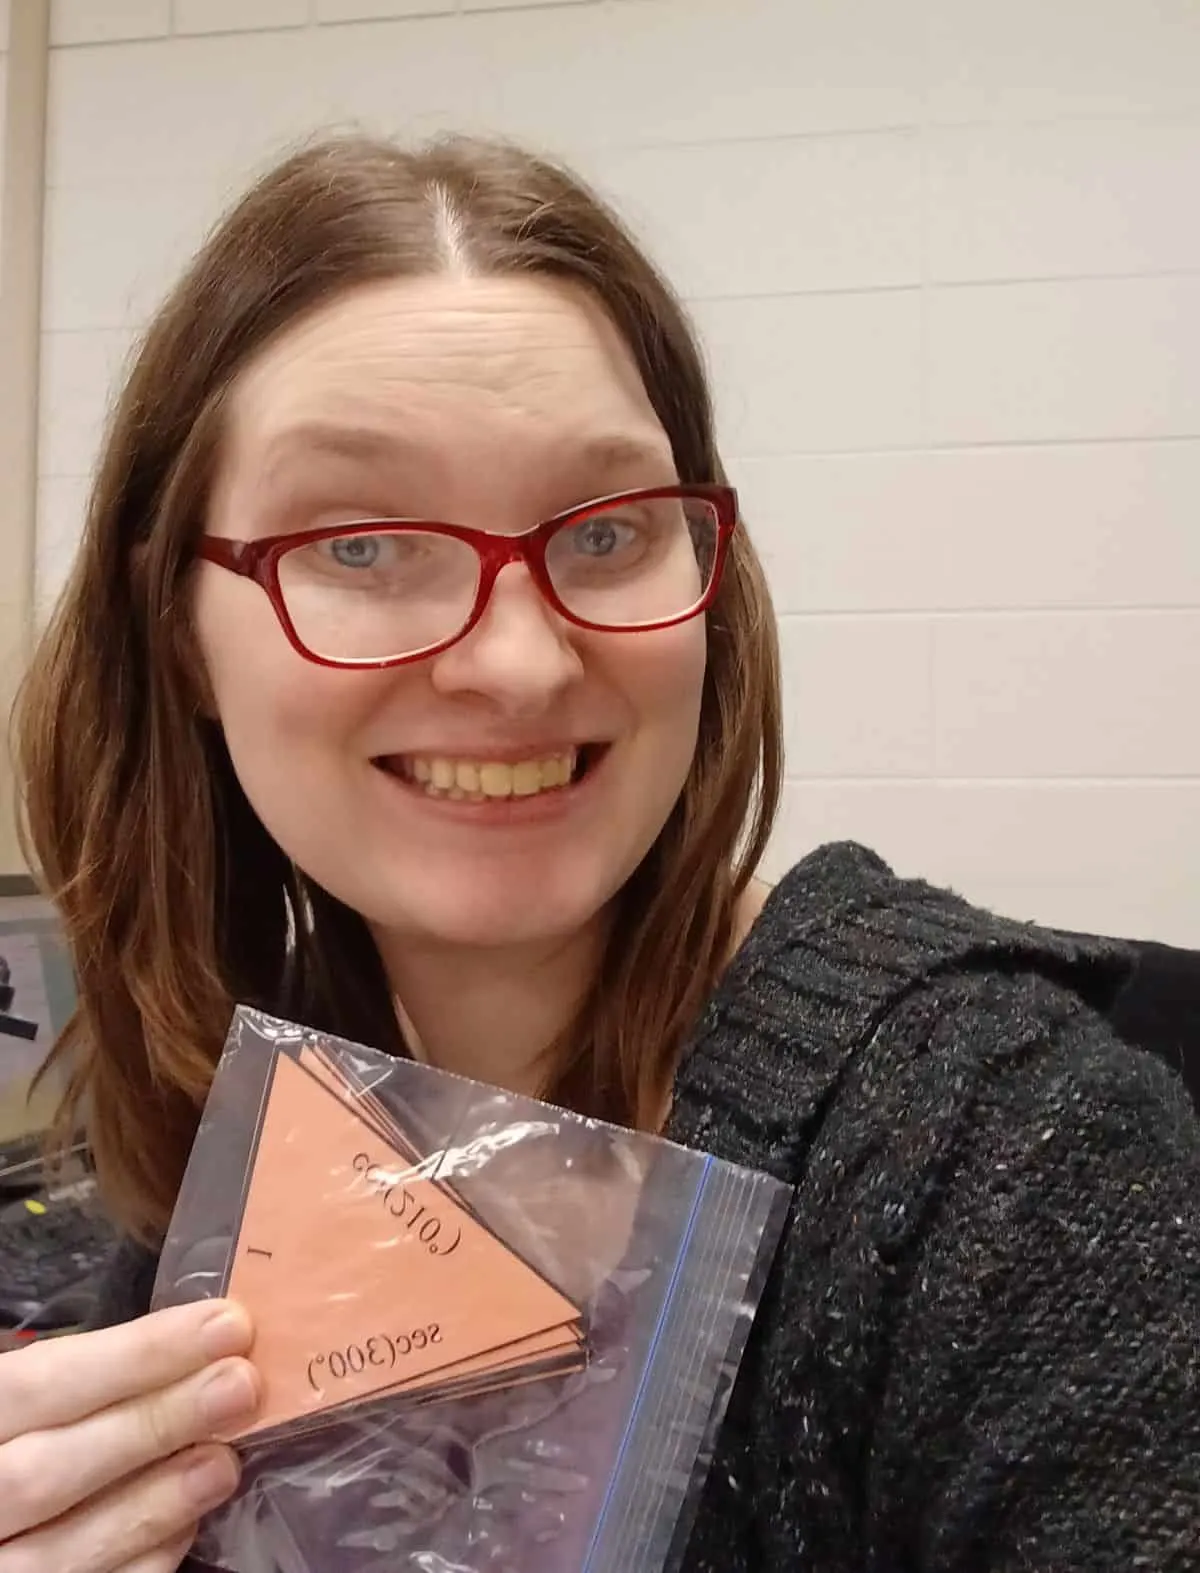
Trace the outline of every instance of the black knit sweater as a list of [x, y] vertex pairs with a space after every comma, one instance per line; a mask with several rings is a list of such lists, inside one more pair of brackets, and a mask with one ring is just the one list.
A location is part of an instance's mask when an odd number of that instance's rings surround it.
[[[682, 1568], [686, 1573], [986, 1573], [1200, 1569], [1200, 1126], [1177, 1080], [1154, 1059], [1119, 1044], [1100, 1019], [1125, 973], [1123, 954], [994, 918], [926, 885], [899, 881], [875, 856], [855, 846], [830, 846], [806, 859], [780, 883], [711, 1001], [677, 1081], [672, 1137], [795, 1183], [797, 1198], [731, 1401]], [[115, 1265], [98, 1320], [121, 1321], [146, 1309], [154, 1258], [129, 1246]]]

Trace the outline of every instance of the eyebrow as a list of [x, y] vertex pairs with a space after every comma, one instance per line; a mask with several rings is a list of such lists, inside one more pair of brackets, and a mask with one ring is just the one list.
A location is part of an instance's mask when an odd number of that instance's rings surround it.
[[400, 437], [367, 428], [321, 422], [303, 422], [279, 432], [268, 443], [265, 468], [272, 470], [299, 453], [306, 456], [313, 453], [360, 462], [394, 461], [410, 448]]
[[[401, 435], [371, 428], [308, 420], [288, 428], [273, 437], [268, 446], [265, 470], [269, 473], [297, 453], [317, 454], [370, 464], [393, 463], [420, 450]], [[673, 463], [669, 443], [617, 433], [583, 439], [572, 453], [572, 460], [590, 472], [609, 474]]]

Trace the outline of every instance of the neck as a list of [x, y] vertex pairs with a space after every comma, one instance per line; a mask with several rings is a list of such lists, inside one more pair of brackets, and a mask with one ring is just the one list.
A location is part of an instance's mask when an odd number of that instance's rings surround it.
[[[599, 967], [607, 932], [606, 916], [570, 937], [511, 947], [464, 947], [379, 929], [374, 934], [411, 1053], [424, 1063], [516, 1093], [535, 1096], [544, 1094], [547, 1077], [547, 1052], [572, 1022]], [[771, 887], [756, 878], [743, 893], [734, 916], [731, 954], [740, 946], [766, 900]]]
[[411, 1051], [416, 1058], [445, 1070], [520, 1094], [537, 1095], [546, 1087], [547, 1051], [571, 1023], [599, 965], [604, 935], [598, 924], [568, 938], [517, 947], [468, 948], [382, 931], [374, 933]]

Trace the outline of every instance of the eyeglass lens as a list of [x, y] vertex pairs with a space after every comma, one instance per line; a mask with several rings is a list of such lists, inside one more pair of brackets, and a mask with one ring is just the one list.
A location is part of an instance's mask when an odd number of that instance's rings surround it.
[[[298, 639], [313, 654], [332, 660], [375, 661], [416, 654], [453, 638], [470, 619], [479, 592], [481, 561], [473, 545], [457, 537], [412, 525], [381, 526], [377, 532], [353, 532], [294, 547], [278, 560], [279, 588]], [[684, 616], [702, 601], [710, 586], [717, 558], [719, 527], [716, 508], [705, 499], [670, 497], [615, 501], [559, 527], [545, 544], [545, 567], [555, 594], [568, 614], [604, 629], [631, 629]]]

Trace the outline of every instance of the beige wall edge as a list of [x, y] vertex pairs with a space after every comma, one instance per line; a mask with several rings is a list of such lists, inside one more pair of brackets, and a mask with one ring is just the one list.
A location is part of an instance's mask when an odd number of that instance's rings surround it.
[[8, 743], [8, 723], [15, 694], [29, 655], [34, 623], [38, 454], [37, 450], [46, 128], [50, 0], [13, 0], [10, 18], [5, 122], [3, 130], [3, 212], [0, 218], [0, 714], [5, 728], [0, 752], [0, 875], [22, 873], [25, 866], [17, 845], [14, 782]]

